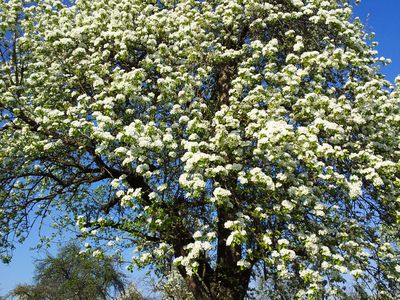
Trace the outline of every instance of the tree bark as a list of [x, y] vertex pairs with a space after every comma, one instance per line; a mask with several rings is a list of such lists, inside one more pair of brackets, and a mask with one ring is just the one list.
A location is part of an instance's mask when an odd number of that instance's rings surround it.
[[243, 300], [246, 296], [251, 274], [251, 270], [244, 270], [237, 274], [220, 274], [220, 276], [215, 276], [212, 282], [202, 282], [199, 277], [195, 277], [187, 278], [186, 280], [189, 289], [193, 295], [196, 300]]
[[[224, 227], [225, 222], [231, 218], [232, 212], [226, 210], [221, 207], [218, 211], [218, 219], [217, 230], [218, 234], [216, 267], [212, 268], [209, 263], [207, 257], [199, 257], [197, 261], [199, 265], [196, 275], [188, 276], [184, 267], [180, 266], [178, 269], [186, 281], [188, 287], [194, 296], [196, 300], [241, 300], [245, 298], [247, 292], [251, 274], [251, 268], [247, 269], [242, 269], [237, 264], [242, 256], [242, 248], [240, 245], [232, 246], [227, 246], [226, 243], [227, 238], [230, 234], [230, 230]], [[185, 255], [184, 247], [185, 243], [183, 242], [180, 244], [175, 242], [175, 252], [176, 256]]]

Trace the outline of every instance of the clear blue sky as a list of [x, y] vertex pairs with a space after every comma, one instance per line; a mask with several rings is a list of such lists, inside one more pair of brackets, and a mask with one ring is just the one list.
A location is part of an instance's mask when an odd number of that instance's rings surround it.
[[[360, 6], [355, 9], [355, 15], [360, 17], [365, 25], [368, 32], [376, 32], [375, 40], [379, 42], [378, 50], [380, 55], [392, 59], [392, 64], [384, 68], [382, 71], [391, 82], [400, 72], [400, 0], [363, 0]], [[13, 262], [7, 266], [0, 263], [0, 295], [4, 295], [18, 283], [30, 283], [33, 275], [33, 262], [34, 258], [38, 258], [44, 255], [34, 251], [28, 250], [37, 243], [37, 238], [33, 235], [22, 246], [18, 247], [14, 254]], [[137, 279], [141, 277], [139, 274], [132, 277]]]
[[400, 0], [362, 0], [361, 4], [355, 9], [355, 15], [360, 17], [364, 24], [367, 31], [376, 33], [375, 40], [379, 42], [377, 49], [379, 51], [379, 55], [392, 59], [392, 64], [382, 69], [382, 73], [385, 74], [388, 80], [393, 81], [396, 76], [400, 74]]

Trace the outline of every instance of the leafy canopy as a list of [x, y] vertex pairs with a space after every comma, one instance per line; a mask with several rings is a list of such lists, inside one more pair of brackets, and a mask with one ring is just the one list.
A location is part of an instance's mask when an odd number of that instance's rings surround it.
[[74, 299], [78, 300], [111, 299], [119, 292], [124, 292], [125, 282], [125, 276], [118, 269], [118, 265], [112, 258], [106, 257], [96, 258], [90, 255], [82, 255], [78, 246], [72, 243], [61, 248], [55, 257], [49, 255], [44, 259], [37, 262], [35, 268], [35, 285], [19, 285], [12, 291], [11, 295], [19, 299], [36, 300], [42, 300], [47, 299], [51, 300]]
[[60, 227], [77, 223], [83, 236], [93, 240], [111, 239], [110, 248], [135, 247], [132, 265], [152, 265], [161, 270], [172, 260], [197, 299], [240, 299], [245, 296], [253, 270], [263, 269], [264, 276], [292, 284], [292, 297], [321, 299], [329, 295], [341, 298], [345, 280], [356, 281], [366, 286], [369, 293], [390, 298], [399, 294], [399, 236], [400, 138], [399, 87], [391, 84], [379, 72], [379, 66], [387, 61], [376, 56], [375, 43], [370, 44], [359, 20], [352, 20], [352, 2], [343, 0], [226, 0], [205, 1], [185, 0], [78, 0], [68, 4], [55, 0], [32, 1], [2, 0], [0, 6], [0, 110], [0, 226], [1, 252], [6, 260], [15, 241], [23, 240], [35, 220], [52, 213]]

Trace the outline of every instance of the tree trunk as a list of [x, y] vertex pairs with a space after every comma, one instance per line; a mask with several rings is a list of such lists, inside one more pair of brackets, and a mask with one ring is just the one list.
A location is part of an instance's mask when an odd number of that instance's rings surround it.
[[[198, 259], [199, 266], [197, 274], [190, 277], [187, 275], [185, 269], [181, 267], [179, 271], [186, 280], [189, 289], [197, 300], [242, 300], [246, 297], [251, 274], [251, 268], [242, 270], [237, 264], [242, 256], [242, 245], [230, 246], [226, 245], [227, 239], [231, 232], [229, 229], [225, 228], [225, 222], [233, 219], [239, 209], [234, 209], [218, 207], [218, 216], [217, 233], [218, 237], [217, 246], [217, 257], [215, 269], [210, 267], [206, 259]], [[218, 105], [229, 105], [229, 91], [231, 87], [231, 83], [237, 68], [235, 63], [221, 65], [217, 77], [216, 93]], [[179, 247], [175, 247], [175, 252], [179, 257], [184, 251]]]
[[189, 288], [193, 295], [196, 300], [243, 300], [246, 295], [250, 279], [251, 271], [246, 269], [245, 271], [240, 271], [240, 274], [222, 274], [225, 276], [221, 276], [220, 281], [216, 278], [211, 282], [205, 282], [200, 280], [199, 277], [191, 277], [186, 280]]
[[237, 273], [238, 277], [234, 276], [237, 274], [225, 274], [225, 276], [228, 276], [227, 280], [221, 281], [214, 284], [211, 291], [212, 297], [209, 299], [224, 300], [242, 300], [246, 297], [251, 272], [242, 271], [242, 274], [238, 274]]
[[[219, 227], [218, 253], [217, 264], [215, 268], [211, 267], [206, 257], [201, 257], [196, 261], [200, 264], [195, 275], [189, 276], [186, 272], [185, 267], [181, 266], [177, 268], [181, 274], [185, 279], [188, 287], [194, 296], [196, 300], [242, 300], [246, 295], [251, 275], [251, 268], [247, 269], [242, 269], [236, 264], [240, 258], [240, 253], [241, 247], [239, 246], [232, 248], [226, 245], [226, 237], [230, 234], [228, 229]], [[221, 219], [224, 219], [222, 215], [221, 213]]]

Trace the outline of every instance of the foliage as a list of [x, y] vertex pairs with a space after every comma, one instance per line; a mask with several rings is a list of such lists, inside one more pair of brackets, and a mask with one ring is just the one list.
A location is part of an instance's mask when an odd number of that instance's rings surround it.
[[20, 300], [43, 300], [48, 299], [49, 292], [50, 292], [48, 288], [42, 285], [31, 285], [19, 284], [21, 285], [17, 285], [10, 293], [10, 297], [11, 296]]
[[400, 117], [399, 87], [385, 80], [378, 69], [388, 61], [377, 56], [374, 42], [369, 43], [360, 21], [352, 19], [351, 0], [221, 0], [207, 1], [185, 0], [76, 0], [69, 4], [59, 0], [2, 0], [0, 4], [0, 107], [1, 111], [0, 132], [0, 235], [3, 258], [7, 260], [14, 243], [25, 238], [34, 221], [51, 213], [61, 228], [76, 223], [89, 242], [98, 243], [106, 239], [109, 246], [119, 250], [123, 247], [136, 248], [131, 267], [151, 265], [158, 269], [173, 261], [196, 299], [244, 299], [251, 277], [262, 266], [265, 275], [283, 282], [296, 281], [291, 297], [315, 299], [325, 295], [340, 298], [346, 280], [366, 284], [369, 294], [390, 299], [399, 294]]
[[124, 275], [118, 271], [115, 261], [108, 257], [96, 258], [80, 252], [79, 247], [75, 244], [70, 244], [60, 249], [56, 257], [49, 255], [44, 259], [37, 262], [35, 272], [35, 285], [19, 285], [12, 291], [11, 295], [19, 298], [17, 299], [42, 300], [46, 299], [51, 300], [73, 299], [82, 300], [107, 299], [115, 298], [116, 294], [124, 291], [125, 281]]

